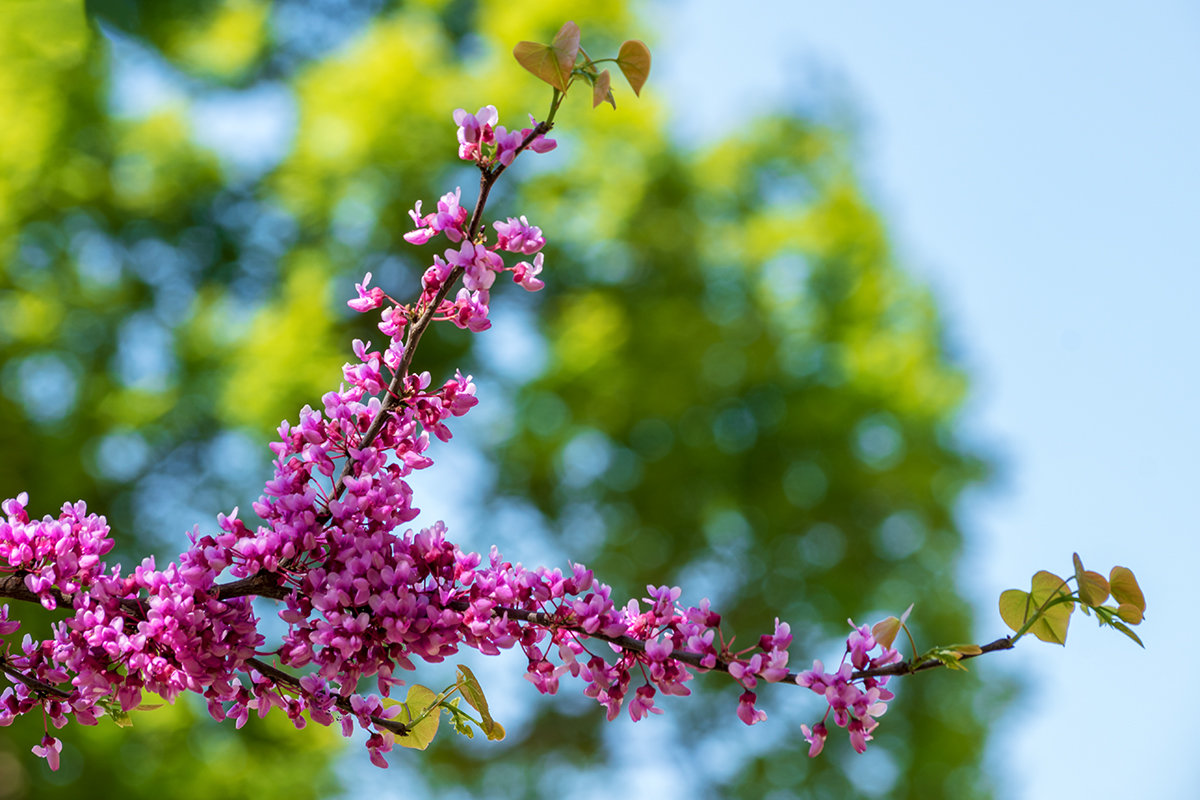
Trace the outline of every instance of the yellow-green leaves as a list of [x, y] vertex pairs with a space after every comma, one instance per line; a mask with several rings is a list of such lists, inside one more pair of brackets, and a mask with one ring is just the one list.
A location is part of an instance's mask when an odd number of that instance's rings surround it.
[[[404, 703], [394, 700], [385, 700], [385, 705], [402, 707], [400, 713], [395, 719], [409, 727], [409, 734], [397, 738], [397, 743], [406, 748], [424, 750], [437, 734], [442, 710], [449, 712], [454, 731], [473, 739], [472, 725], [479, 727], [490, 740], [502, 740], [506, 734], [505, 729], [491, 717], [486, 698], [478, 681], [471, 670], [465, 665], [459, 665], [456, 682], [437, 694], [427, 687], [416, 685], [411, 687]], [[458, 698], [449, 699], [455, 692], [459, 692], [469, 705], [481, 715], [479, 721], [460, 708]]]
[[1076, 553], [1073, 558], [1080, 602], [1088, 606], [1097, 606], [1104, 602], [1109, 595], [1110, 590], [1109, 583], [1100, 573], [1084, 570], [1080, 556]]
[[1066, 582], [1058, 576], [1043, 570], [1033, 575], [1030, 592], [1013, 589], [1003, 592], [1000, 597], [999, 606], [1001, 616], [1006, 624], [1020, 635], [1026, 632], [1031, 633], [1041, 640], [1064, 645], [1070, 617], [1074, 607]]
[[[1114, 567], [1107, 579], [1099, 573], [1085, 569], [1077, 552], [1073, 557], [1075, 592], [1069, 591], [1068, 582], [1049, 572], [1041, 571], [1034, 575], [1030, 593], [1012, 589], [1001, 593], [999, 604], [1001, 617], [1016, 633], [1014, 640], [1028, 632], [1045, 641], [1065, 644], [1068, 622], [1077, 601], [1086, 615], [1095, 611], [1099, 624], [1115, 628], [1143, 647], [1141, 640], [1128, 626], [1139, 624], [1143, 619], [1146, 605], [1144, 596], [1131, 570], [1124, 567]], [[1102, 605], [1111, 594], [1118, 606]]]
[[593, 109], [602, 103], [607, 101], [615, 108], [615, 100], [612, 95], [611, 90], [611, 77], [608, 70], [604, 70], [595, 77], [593, 84]]
[[630, 40], [622, 43], [617, 57], [593, 60], [580, 45], [580, 28], [573, 22], [568, 22], [561, 28], [551, 44], [523, 41], [514, 46], [513, 55], [524, 68], [556, 90], [554, 108], [576, 78], [582, 78], [592, 85], [593, 108], [606, 101], [616, 108], [611, 88], [611, 74], [607, 69], [601, 70], [597, 65], [603, 62], [612, 62], [616, 64], [638, 97], [648, 77], [651, 60], [649, 48], [639, 40]]
[[1144, 596], [1131, 570], [1118, 566], [1111, 569], [1109, 582], [1112, 594], [1119, 604], [1118, 612], [1123, 619], [1132, 624], [1140, 623], [1146, 607]]
[[638, 97], [648, 77], [651, 64], [651, 55], [648, 47], [641, 40], [627, 40], [621, 46], [618, 53], [617, 64]]
[[891, 647], [898, 633], [904, 625], [914, 606], [910, 605], [900, 618], [890, 616], [872, 626], [872, 636], [876, 642], [887, 648]]
[[459, 664], [458, 666], [459, 676], [458, 687], [465, 701], [481, 715], [480, 727], [489, 740], [499, 741], [505, 737], [506, 733], [503, 727], [491, 717], [486, 699], [479, 683], [471, 670], [467, 666]]
[[403, 747], [421, 750], [426, 749], [437, 733], [441, 717], [440, 701], [437, 695], [429, 688], [419, 685], [410, 686], [405, 703], [401, 704], [403, 709], [395, 719], [409, 726], [408, 736], [397, 737], [396, 743]]
[[519, 42], [514, 49], [513, 55], [520, 64], [537, 77], [563, 93], [567, 92], [580, 46], [580, 30], [575, 23], [568, 21], [559, 31], [552, 44], [548, 45], [526, 41]]
[[980, 646], [973, 644], [959, 644], [934, 648], [923, 655], [921, 660], [934, 660], [939, 662], [949, 669], [960, 671], [967, 671], [966, 667], [960, 663], [964, 656], [978, 656], [983, 652]]

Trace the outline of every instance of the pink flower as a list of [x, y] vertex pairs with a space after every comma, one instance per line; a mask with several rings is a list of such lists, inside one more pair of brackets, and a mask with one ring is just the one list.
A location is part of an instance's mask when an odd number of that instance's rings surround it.
[[436, 212], [421, 216], [422, 201], [417, 201], [413, 209], [409, 211], [409, 216], [413, 219], [416, 229], [405, 234], [403, 238], [411, 244], [419, 245], [427, 242], [439, 233], [444, 233], [453, 242], [457, 243], [464, 238], [463, 228], [469, 215], [466, 209], [461, 206], [461, 187], [457, 187], [455, 192], [443, 195], [438, 202]]
[[51, 770], [56, 771], [59, 767], [59, 762], [62, 745], [61, 741], [47, 734], [41, 738], [41, 744], [32, 748], [34, 754], [47, 760], [48, 765]]
[[470, 291], [490, 289], [495, 279], [495, 270], [503, 269], [503, 263], [499, 256], [481, 246], [477, 246], [469, 241], [464, 241], [458, 251], [449, 249], [444, 252], [449, 265], [462, 268], [464, 272], [463, 281], [464, 287]]
[[801, 725], [801, 730], [806, 740], [811, 745], [808, 754], [810, 758], [815, 757], [820, 754], [824, 746], [828, 733], [824, 722], [819, 722], [810, 730], [807, 725]]
[[479, 109], [473, 116], [460, 108], [453, 113], [453, 118], [458, 127], [457, 137], [460, 144], [459, 157], [465, 160], [479, 160], [481, 153], [480, 145], [493, 143], [495, 136], [494, 127], [498, 121], [498, 112], [494, 106], [489, 105]]
[[629, 712], [632, 719], [635, 722], [640, 720], [649, 714], [663, 714], [662, 709], [656, 708], [654, 704], [655, 689], [647, 684], [637, 688], [633, 701], [632, 699], [629, 706]]
[[517, 151], [524, 139], [524, 133], [517, 131], [507, 132], [504, 126], [498, 126], [495, 132], [496, 156], [500, 163], [506, 167], [510, 165], [516, 157]]
[[[543, 135], [538, 135], [531, 144], [529, 149], [539, 153], [544, 153], [555, 149], [557, 142], [552, 139], [548, 139]], [[538, 123], [531, 113], [529, 116], [531, 123], [534, 127], [523, 129], [521, 132], [522, 137], [528, 136]]]
[[359, 312], [365, 312], [382, 306], [385, 298], [383, 290], [379, 287], [374, 287], [368, 291], [366, 287], [369, 285], [373, 273], [367, 272], [361, 284], [356, 284], [356, 290], [358, 294], [358, 299], [346, 302], [348, 306]]
[[755, 709], [754, 704], [757, 698], [755, 693], [747, 690], [740, 696], [737, 714], [740, 719], [747, 725], [753, 725], [768, 718], [765, 711]]
[[523, 261], [518, 263], [513, 269], [513, 281], [529, 291], [537, 291], [545, 287], [544, 282], [536, 276], [542, 271], [544, 257], [544, 253], [539, 253], [535, 256], [532, 264]]
[[497, 232], [499, 248], [509, 252], [531, 255], [540, 250], [545, 244], [545, 240], [539, 227], [529, 225], [528, 220], [524, 215], [518, 219], [510, 217], [504, 222], [496, 221], [493, 226]]

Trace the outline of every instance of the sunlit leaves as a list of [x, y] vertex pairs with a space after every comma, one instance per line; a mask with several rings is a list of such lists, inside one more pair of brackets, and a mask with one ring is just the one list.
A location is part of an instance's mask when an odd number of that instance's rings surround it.
[[1029, 632], [1043, 641], [1065, 645], [1070, 616], [1074, 608], [1074, 603], [1070, 601], [1071, 594], [1066, 590], [1066, 582], [1058, 576], [1043, 570], [1033, 575], [1030, 592], [1012, 589], [1001, 593], [999, 604], [1001, 617], [1008, 626], [1018, 633]]
[[617, 63], [636, 95], [640, 97], [640, 92], [648, 77], [651, 64], [651, 55], [648, 47], [641, 40], [628, 40], [623, 43], [618, 52]]
[[[1080, 559], [1077, 553], [1074, 557], [1078, 587], [1078, 595], [1085, 611], [1091, 607], [1100, 623], [1117, 629], [1140, 646], [1144, 646], [1140, 638], [1130, 629], [1129, 625], [1139, 625], [1144, 618], [1145, 604], [1144, 596], [1132, 571], [1127, 568], [1118, 566], [1111, 569], [1108, 581], [1097, 573], [1084, 570]], [[1108, 598], [1109, 591], [1117, 602], [1117, 607], [1100, 605]]]
[[568, 90], [572, 70], [579, 52], [580, 40], [580, 30], [574, 22], [567, 22], [559, 31], [552, 44], [548, 45], [525, 41], [518, 43], [514, 49], [513, 55], [522, 66], [540, 79], [564, 93]]
[[1077, 552], [1073, 557], [1076, 578], [1080, 602], [1088, 606], [1098, 606], [1108, 598], [1110, 590], [1108, 581], [1099, 573], [1085, 570]]
[[[421, 685], [412, 685], [404, 703], [393, 700], [384, 700], [389, 707], [400, 706], [399, 715], [394, 719], [409, 726], [408, 735], [397, 738], [397, 743], [406, 748], [425, 750], [436, 735], [442, 711], [449, 711], [454, 731], [473, 739], [472, 725], [478, 726], [490, 740], [502, 740], [506, 734], [504, 728], [492, 718], [481, 686], [471, 670], [466, 665], [459, 665], [457, 681], [438, 694]], [[447, 699], [456, 691], [460, 692], [467, 703], [480, 714], [480, 719], [476, 719], [459, 707], [459, 698]]]
[[593, 84], [593, 107], [597, 107], [602, 103], [607, 101], [615, 108], [615, 100], [611, 92], [611, 77], [608, 70], [602, 70], [595, 78]]
[[[1085, 613], [1094, 612], [1101, 625], [1115, 628], [1143, 647], [1141, 640], [1128, 626], [1140, 624], [1144, 616], [1145, 599], [1132, 571], [1124, 567], [1113, 567], [1108, 579], [1096, 572], [1085, 569], [1077, 552], [1073, 557], [1075, 592], [1070, 591], [1067, 582], [1052, 573], [1041, 571], [1034, 575], [1030, 592], [1012, 589], [1001, 593], [999, 604], [1000, 614], [1005, 623], [1017, 633], [1016, 639], [1028, 632], [1045, 641], [1064, 644], [1070, 616], [1077, 600]], [[1118, 603], [1116, 607], [1102, 605], [1110, 593]]]
[[966, 667], [959, 662], [966, 656], [976, 656], [982, 654], [982, 649], [976, 644], [960, 644], [933, 648], [923, 655], [921, 660], [933, 660], [952, 670], [967, 671]]
[[396, 743], [406, 748], [422, 750], [426, 749], [437, 733], [441, 715], [437, 695], [427, 687], [414, 684], [410, 688], [397, 721], [410, 725], [408, 736], [397, 737]]
[[1124, 567], [1116, 566], [1111, 570], [1109, 580], [1112, 596], [1123, 606], [1128, 605], [1136, 608], [1140, 613], [1144, 614], [1146, 606], [1144, 596], [1132, 571]]
[[478, 681], [471, 670], [467, 666], [459, 664], [458, 668], [459, 672], [459, 689], [463, 697], [481, 716], [480, 727], [489, 740], [502, 740], [506, 734], [504, 728], [491, 717], [486, 698]]
[[[594, 60], [580, 47], [580, 28], [573, 22], [568, 22], [561, 28], [551, 44], [523, 41], [517, 44], [513, 51], [514, 58], [527, 70], [562, 94], [566, 94], [572, 82], [580, 76], [592, 85], [593, 108], [607, 101], [615, 110], [616, 104], [611, 89], [611, 76], [610, 71], [598, 69], [598, 63], [615, 62], [638, 97], [648, 77], [651, 61], [649, 48], [640, 40], [630, 40], [623, 43], [616, 58]], [[555, 110], [560, 96], [555, 94]]]

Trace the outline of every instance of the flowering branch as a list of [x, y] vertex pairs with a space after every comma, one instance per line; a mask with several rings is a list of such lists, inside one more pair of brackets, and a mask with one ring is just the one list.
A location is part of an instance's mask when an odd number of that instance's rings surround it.
[[[545, 237], [524, 216], [494, 221], [495, 242], [489, 242], [483, 219], [491, 188], [519, 155], [552, 151], [553, 117], [574, 81], [591, 83], [594, 104], [612, 99], [609, 77], [579, 47], [579, 29], [569, 22], [550, 45], [523, 43], [514, 51], [519, 61], [554, 88], [548, 119], [508, 132], [494, 107], [455, 111], [459, 156], [480, 168], [480, 191], [470, 216], [461, 204], [461, 189], [445, 194], [429, 214], [416, 202], [406, 242], [421, 246], [442, 235], [453, 245], [431, 259], [416, 301], [401, 304], [365, 277], [349, 306], [360, 312], [379, 311], [384, 351], [356, 339], [341, 387], [278, 428], [273, 476], [252, 509], [263, 522], [252, 529], [234, 512], [217, 516], [217, 534], [189, 533], [191, 546], [162, 570], [149, 557], [129, 572], [102, 559], [114, 546], [106, 521], [79, 503], [64, 505], [58, 517], [29, 518], [26, 493], [0, 503], [0, 596], [64, 611], [50, 638], [39, 641], [27, 634], [16, 649], [5, 639], [21, 626], [0, 606], [0, 672], [14, 684], [0, 693], [0, 726], [38, 710], [56, 727], [128, 714], [148, 691], [171, 702], [184, 691], [202, 695], [213, 718], [244, 724], [250, 711], [282, 710], [296, 726], [340, 723], [345, 736], [364, 728], [372, 762], [383, 767], [394, 744], [424, 749], [434, 734], [443, 708], [451, 713], [457, 729], [474, 723], [491, 739], [503, 736], [473, 675], [462, 665], [454, 685], [439, 693], [414, 684], [403, 703], [389, 696], [416, 660], [440, 661], [467, 646], [489, 655], [518, 646], [528, 659], [526, 677], [541, 693], [554, 694], [564, 674], [579, 678], [612, 720], [625, 708], [635, 721], [659, 712], [656, 694], [689, 695], [693, 670], [726, 672], [742, 688], [736, 714], [748, 725], [767, 718], [756, 706], [758, 682], [798, 684], [821, 695], [829, 705], [823, 720], [804, 732], [814, 756], [825, 746], [827, 717], [848, 730], [853, 748], [862, 753], [892, 695], [887, 679], [943, 666], [962, 670], [961, 660], [1009, 648], [1026, 632], [1061, 643], [1074, 602], [1130, 635], [1146, 607], [1131, 573], [1118, 566], [1107, 580], [1076, 563], [1076, 591], [1051, 573], [1038, 573], [1030, 594], [1011, 590], [1001, 597], [1001, 616], [1017, 634], [985, 645], [939, 647], [905, 661], [892, 645], [907, 616], [852, 628], [838, 669], [827, 673], [820, 661], [799, 674], [788, 669], [791, 628], [780, 621], [751, 648], [733, 652], [708, 601], [683, 608], [678, 587], [647, 587], [647, 596], [618, 606], [586, 567], [528, 569], [504, 560], [494, 547], [486, 558], [447, 541], [445, 524], [398, 532], [418, 515], [407, 476], [430, 465], [429, 438], [452, 439], [449, 422], [477, 405], [475, 384], [460, 372], [435, 389], [430, 374], [411, 371], [416, 350], [431, 323], [446, 322], [475, 333], [489, 329], [490, 290], [503, 272], [528, 291], [541, 290]], [[249, 598], [281, 600], [278, 615], [289, 627], [276, 647], [268, 648]], [[615, 61], [637, 93], [649, 72], [649, 53], [640, 42], [626, 42]], [[47, 733], [33, 751], [56, 769], [62, 742]], [[458, 691], [479, 714], [478, 720], [447, 701]], [[589, 649], [591, 639], [607, 643], [615, 661]], [[361, 695], [359, 685], [372, 677], [380, 694]], [[507, 267], [502, 253], [531, 258]], [[1110, 591], [1120, 606], [1102, 606]]]

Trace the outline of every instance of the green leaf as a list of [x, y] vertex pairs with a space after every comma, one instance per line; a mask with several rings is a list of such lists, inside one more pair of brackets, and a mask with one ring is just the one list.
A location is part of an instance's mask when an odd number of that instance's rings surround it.
[[1117, 610], [1117, 615], [1125, 622], [1131, 625], [1137, 625], [1141, 623], [1143, 619], [1143, 613], [1137, 606], [1130, 603], [1121, 603]]
[[614, 109], [616, 108], [615, 101], [610, 89], [611, 81], [611, 77], [608, 70], [604, 70], [595, 77], [593, 84], [593, 108], [597, 107], [602, 103], [608, 101]]
[[1112, 626], [1126, 635], [1144, 649], [1144, 644], [1136, 634], [1127, 626], [1121, 622], [1113, 619], [1110, 623]]
[[1124, 567], [1117, 566], [1112, 568], [1109, 578], [1112, 594], [1119, 604], [1129, 604], [1135, 606], [1144, 614], [1146, 607], [1145, 598], [1132, 571]]
[[962, 654], [955, 649], [950, 647], [937, 647], [929, 651], [928, 657], [941, 663], [949, 669], [960, 671], [967, 671], [966, 666], [960, 663]]
[[1019, 630], [1025, 623], [1032, 610], [1030, 593], [1015, 589], [1009, 589], [1001, 593], [999, 601], [999, 611], [1002, 619], [1014, 632]]
[[1073, 560], [1080, 601], [1087, 606], [1095, 607], [1101, 605], [1109, 596], [1109, 583], [1101, 574], [1091, 571], [1085, 570], [1078, 554], [1074, 553]]
[[441, 709], [433, 706], [438, 695], [426, 687], [414, 684], [410, 688], [399, 721], [407, 724], [417, 719], [421, 720], [410, 727], [408, 735], [396, 737], [396, 743], [407, 748], [425, 750], [436, 735], [439, 726]]
[[473, 739], [474, 734], [474, 730], [471, 725], [472, 718], [458, 708], [459, 698], [455, 698], [444, 704], [447, 709], [451, 711], [451, 722], [457, 733]]
[[[1063, 579], [1043, 569], [1034, 575], [1031, 582], [1031, 591], [1027, 593], [1019, 590], [1007, 590], [1001, 594], [999, 604], [1001, 617], [1012, 630], [1019, 631], [1039, 610], [1057, 597], [1068, 597]], [[1027, 631], [1043, 641], [1065, 645], [1070, 616], [1074, 609], [1074, 603], [1067, 601], [1048, 606]]]
[[580, 30], [577, 24], [572, 21], [567, 21], [555, 36], [552, 46], [557, 54], [560, 67], [568, 76], [575, 65], [580, 47]]
[[564, 74], [560, 68], [557, 54], [552, 46], [526, 41], [521, 41], [514, 47], [513, 54], [518, 63], [537, 77], [560, 91], [565, 92], [568, 81], [568, 74]]
[[[1065, 645], [1070, 616], [1074, 609], [1074, 602], [1065, 602], [1048, 607], [1040, 619], [1030, 628], [1030, 632], [1043, 641]], [[1043, 570], [1034, 575], [1032, 581], [1031, 595], [1037, 607], [1042, 607], [1055, 598], [1069, 596], [1064, 580], [1053, 573]]]
[[1077, 576], [1080, 600], [1093, 608], [1103, 603], [1109, 597], [1110, 589], [1108, 580], [1102, 575], [1093, 571], [1085, 571], [1081, 576]]
[[651, 57], [649, 48], [641, 40], [628, 40], [621, 45], [617, 59], [617, 64], [636, 95], [640, 97], [640, 92], [648, 77], [651, 65]]
[[489, 740], [499, 741], [503, 739], [505, 735], [504, 728], [491, 717], [488, 705], [482, 689], [477, 679], [466, 665], [458, 664], [459, 678], [459, 689], [463, 697], [481, 716], [481, 728]]
[[525, 41], [520, 42], [514, 47], [513, 54], [518, 63], [540, 79], [566, 94], [579, 49], [579, 28], [574, 22], [567, 22], [560, 30], [551, 45]]
[[133, 723], [130, 715], [126, 712], [119, 709], [108, 709], [107, 714], [116, 725], [123, 728], [132, 727]]

